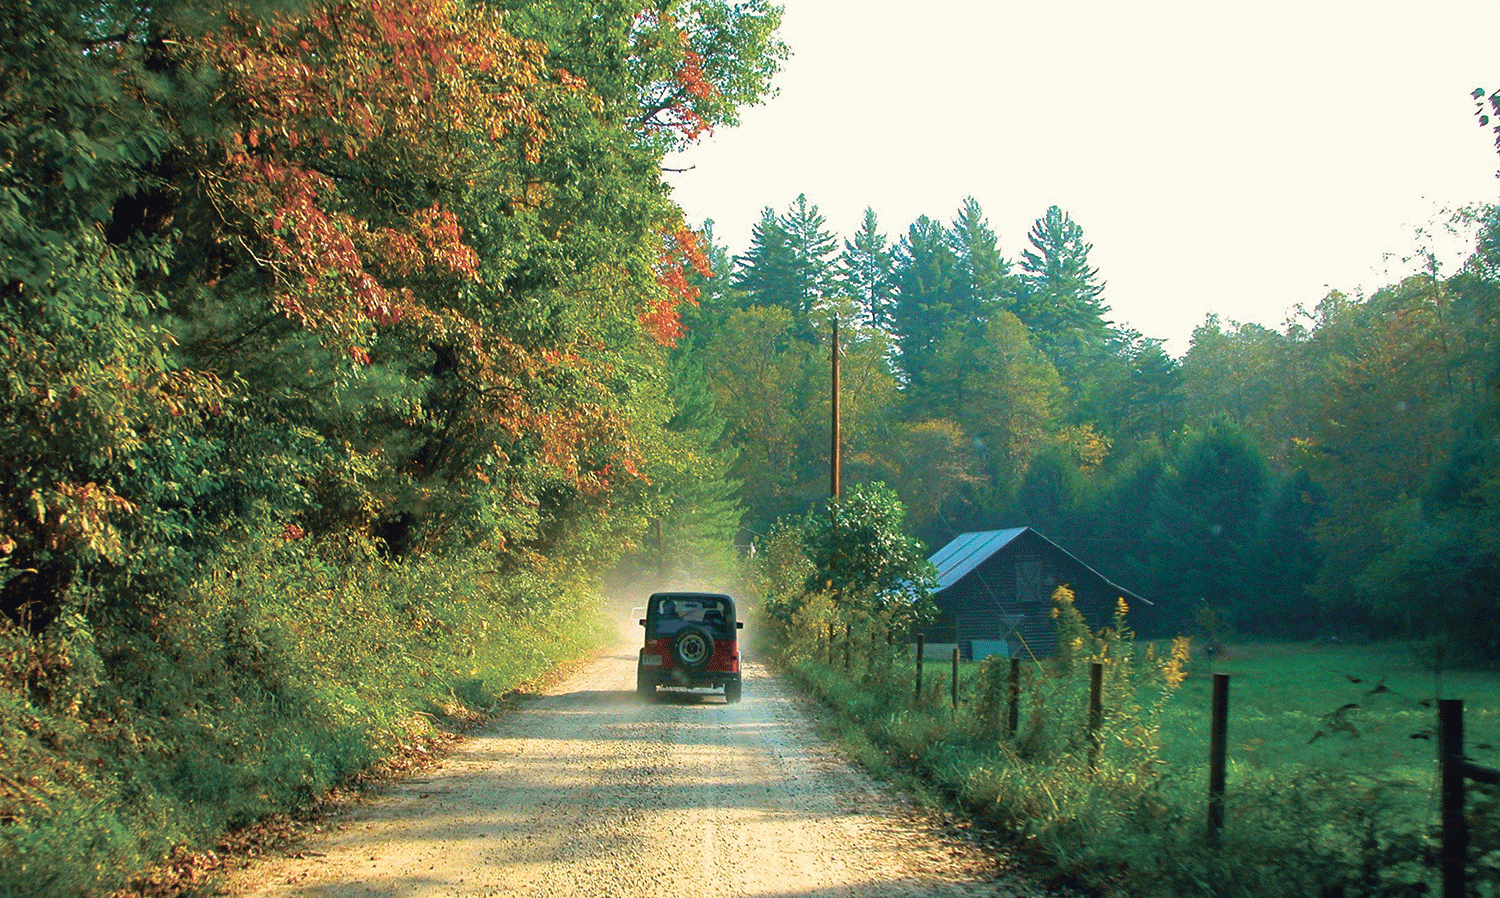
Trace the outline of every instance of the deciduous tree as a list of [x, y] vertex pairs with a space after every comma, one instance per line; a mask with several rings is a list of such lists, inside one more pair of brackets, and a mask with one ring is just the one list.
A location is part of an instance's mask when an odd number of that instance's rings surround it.
[[805, 551], [814, 568], [805, 588], [811, 593], [830, 588], [843, 607], [879, 614], [891, 621], [900, 635], [932, 613], [930, 590], [936, 585], [935, 574], [920, 543], [906, 533], [904, 526], [905, 510], [895, 492], [881, 482], [855, 486], [825, 513], [811, 512], [803, 523]]

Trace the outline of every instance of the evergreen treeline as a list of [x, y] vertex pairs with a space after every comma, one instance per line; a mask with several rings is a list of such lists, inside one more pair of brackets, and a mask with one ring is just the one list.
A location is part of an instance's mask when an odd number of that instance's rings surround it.
[[711, 251], [716, 273], [687, 319], [694, 339], [681, 349], [703, 367], [723, 420], [730, 477], [743, 484], [746, 538], [826, 498], [829, 323], [837, 317], [844, 342], [842, 402], [846, 482], [882, 480], [896, 487], [918, 534], [933, 548], [962, 531], [1031, 525], [1156, 604], [1135, 615], [1148, 630], [1215, 629], [1302, 637], [1359, 633], [1449, 637], [1467, 651], [1500, 658], [1496, 478], [1500, 471], [1500, 302], [1500, 214], [1491, 208], [1468, 216], [1480, 235], [1474, 253], [1457, 272], [1427, 271], [1361, 298], [1333, 292], [1276, 330], [1210, 318], [1195, 330], [1188, 353], [1173, 359], [1157, 341], [1110, 321], [1104, 284], [1080, 225], [1055, 206], [1038, 218], [1019, 254], [1004, 254], [977, 201], [967, 200], [948, 223], [922, 217], [893, 239], [869, 210], [857, 234], [841, 241], [804, 195], [780, 213], [765, 208], [743, 256]]

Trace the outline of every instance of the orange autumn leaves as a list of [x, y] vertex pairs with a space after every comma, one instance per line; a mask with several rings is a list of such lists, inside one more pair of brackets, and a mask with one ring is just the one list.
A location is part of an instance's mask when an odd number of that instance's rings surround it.
[[658, 281], [666, 289], [666, 296], [653, 303], [650, 309], [642, 318], [642, 324], [650, 335], [663, 345], [674, 345], [683, 333], [680, 311], [681, 304], [695, 304], [700, 290], [688, 282], [688, 269], [705, 278], [712, 276], [703, 238], [699, 232], [681, 225], [663, 234], [660, 259], [656, 269]]
[[643, 124], [677, 133], [681, 139], [691, 142], [712, 131], [712, 124], [702, 111], [699, 104], [717, 97], [719, 92], [704, 71], [704, 56], [692, 48], [692, 39], [671, 14], [654, 8], [646, 8], [636, 15], [637, 53], [640, 57], [655, 57], [664, 47], [674, 47], [665, 55], [669, 71], [662, 73], [662, 80], [649, 91], [653, 96], [648, 100]]
[[438, 203], [408, 210], [380, 208], [364, 159], [369, 155], [427, 178], [458, 178], [475, 165], [473, 134], [528, 157], [537, 155], [547, 133], [535, 96], [546, 76], [543, 47], [511, 36], [493, 15], [464, 9], [443, 0], [352, 0], [317, 5], [298, 18], [262, 21], [230, 14], [224, 26], [199, 41], [202, 60], [226, 76], [225, 102], [231, 117], [222, 166], [206, 187], [230, 229], [275, 281], [274, 305], [303, 326], [349, 344], [355, 358], [363, 356], [356, 334], [365, 320], [384, 326], [423, 312], [410, 288], [390, 285], [420, 274], [476, 279], [479, 261], [452, 212]]

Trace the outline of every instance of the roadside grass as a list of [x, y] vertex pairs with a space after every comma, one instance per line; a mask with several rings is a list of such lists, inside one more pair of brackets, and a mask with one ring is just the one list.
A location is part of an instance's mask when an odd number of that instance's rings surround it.
[[[1465, 698], [1468, 754], [1479, 764], [1500, 767], [1500, 675], [1475, 669], [1435, 672], [1418, 644], [1390, 643], [1351, 646], [1276, 642], [1236, 643], [1212, 661], [1196, 658], [1179, 688], [1166, 688], [1159, 673], [1169, 647], [1117, 641], [1106, 682], [1104, 723], [1097, 769], [1088, 767], [1087, 665], [1055, 662], [1024, 665], [1018, 734], [1005, 732], [1007, 661], [960, 665], [959, 708], [950, 706], [950, 665], [927, 662], [922, 696], [915, 696], [914, 667], [903, 654], [872, 659], [855, 651], [847, 671], [838, 651], [831, 666], [823, 648], [783, 635], [781, 662], [805, 688], [835, 711], [832, 731], [874, 774], [911, 781], [970, 817], [988, 822], [1063, 881], [1106, 894], [1145, 896], [1421, 895], [1438, 893], [1435, 698]], [[1219, 848], [1208, 846], [1207, 779], [1211, 673], [1231, 675], [1227, 820]], [[1500, 805], [1494, 792], [1477, 786], [1469, 801], [1471, 895], [1500, 895]]]
[[531, 574], [493, 574], [484, 556], [393, 563], [362, 544], [316, 545], [278, 541], [256, 546], [160, 606], [70, 615], [36, 638], [13, 628], [0, 631], [0, 896], [98, 896], [112, 893], [165, 858], [210, 848], [226, 830], [300, 807], [407, 748], [439, 736], [445, 724], [490, 710], [501, 697], [605, 640], [592, 595]]

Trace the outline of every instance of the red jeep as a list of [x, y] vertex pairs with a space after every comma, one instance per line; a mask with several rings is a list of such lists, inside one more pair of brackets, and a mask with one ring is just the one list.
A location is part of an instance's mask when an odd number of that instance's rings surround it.
[[654, 593], [646, 603], [646, 616], [638, 622], [645, 627], [645, 643], [639, 655], [637, 670], [637, 693], [654, 698], [657, 686], [723, 688], [727, 703], [740, 701], [742, 684], [737, 632], [744, 624], [736, 620], [734, 599], [722, 594], [678, 592]]

